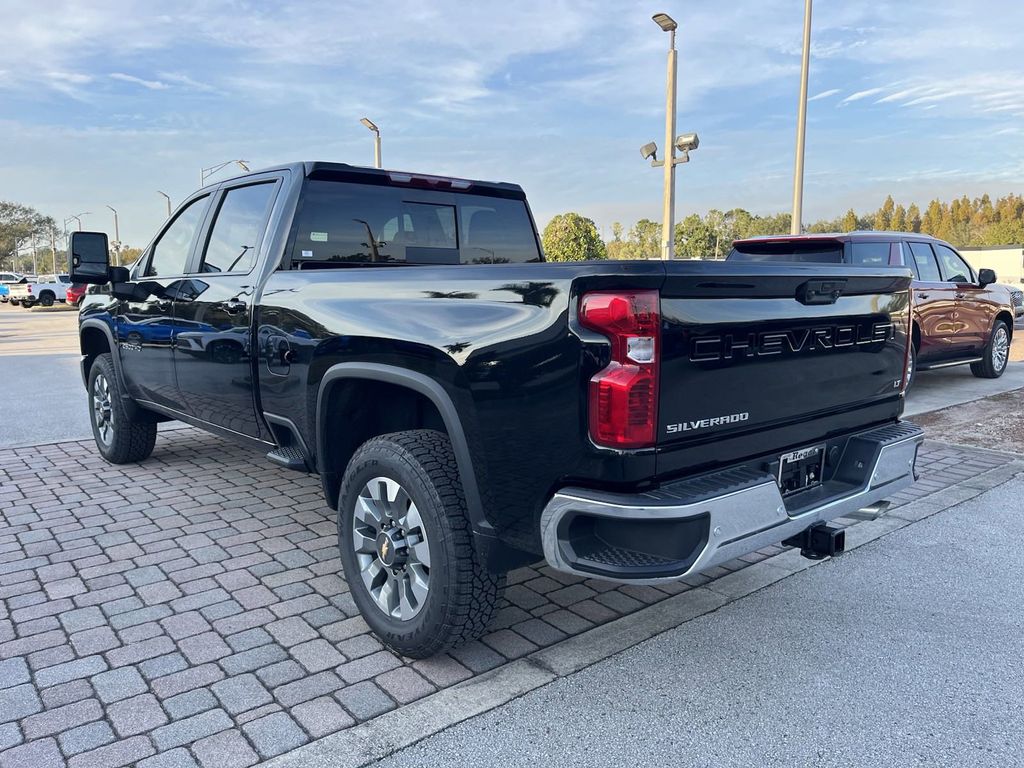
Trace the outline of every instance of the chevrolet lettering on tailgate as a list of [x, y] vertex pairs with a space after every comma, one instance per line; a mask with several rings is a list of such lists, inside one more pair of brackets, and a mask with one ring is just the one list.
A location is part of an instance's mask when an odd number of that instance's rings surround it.
[[755, 332], [705, 336], [692, 339], [690, 361], [697, 362], [727, 360], [745, 357], [790, 354], [816, 350], [825, 351], [885, 342], [895, 337], [894, 323], [886, 321], [867, 324], [849, 324], [824, 326], [797, 330]]

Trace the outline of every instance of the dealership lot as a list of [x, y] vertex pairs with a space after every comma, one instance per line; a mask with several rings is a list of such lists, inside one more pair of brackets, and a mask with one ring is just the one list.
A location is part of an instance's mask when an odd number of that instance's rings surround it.
[[[0, 446], [26, 445], [53, 440], [87, 438], [91, 433], [80, 371], [77, 332], [77, 310], [64, 306], [27, 310], [0, 304], [0, 424]], [[965, 366], [920, 373], [916, 384], [908, 399], [906, 412], [908, 416], [1024, 387], [1024, 366], [1011, 365], [999, 380], [976, 379]], [[1010, 359], [1015, 362], [1024, 361], [1024, 322], [1018, 322]], [[177, 429], [179, 424], [162, 424], [160, 430]]]
[[[71, 311], [6, 309], [0, 312], [0, 364], [17, 374], [4, 376], [0, 494], [0, 766], [224, 765], [229, 754], [241, 766], [277, 757], [291, 764], [359, 764], [482, 710], [510, 691], [524, 692], [563, 674], [550, 660], [576, 645], [592, 649], [589, 664], [626, 646], [598, 642], [610, 632], [628, 645], [643, 641], [647, 611], [666, 610], [687, 595], [719, 605], [738, 597], [732, 586], [744, 571], [755, 584], [766, 567], [775, 574], [796, 553], [775, 546], [680, 583], [656, 587], [623, 587], [556, 574], [542, 564], [514, 572], [499, 617], [484, 639], [432, 660], [414, 662], [389, 653], [367, 630], [338, 571], [335, 522], [315, 478], [275, 468], [258, 453], [184, 426], [162, 432], [153, 457], [142, 465], [114, 467], [100, 459], [88, 434], [75, 345], [75, 314]], [[927, 442], [920, 457], [921, 483], [894, 498], [893, 519], [921, 504], [950, 504], [977, 493], [985, 478], [1008, 479], [1017, 466], [1014, 455]], [[967, 377], [944, 396], [934, 381], [968, 372], [922, 374], [920, 392], [948, 404], [975, 397], [967, 388], [1022, 386], [1016, 365], [997, 383]], [[762, 626], [778, 609], [763, 603], [733, 610]], [[380, 740], [385, 720], [414, 725]], [[7, 428], [38, 417], [33, 435]], [[25, 362], [40, 366], [33, 376], [25, 375]], [[358, 743], [340, 758], [333, 749]], [[882, 556], [899, 557], [882, 542]]]

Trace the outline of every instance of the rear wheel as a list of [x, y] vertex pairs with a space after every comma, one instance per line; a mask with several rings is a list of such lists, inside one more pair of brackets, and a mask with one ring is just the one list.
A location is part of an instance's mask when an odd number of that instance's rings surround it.
[[52, 292], [48, 291], [44, 291], [40, 296], [39, 303], [44, 307], [49, 307], [53, 305], [55, 300], [55, 296]]
[[909, 392], [915, 380], [917, 365], [917, 348], [915, 343], [910, 345], [908, 364], [906, 374], [906, 384], [904, 392]]
[[1008, 324], [1002, 320], [998, 320], [995, 324], [988, 344], [985, 349], [983, 359], [971, 364], [971, 371], [975, 376], [985, 378], [999, 378], [1005, 370], [1009, 360], [1010, 342], [1011, 337]]
[[368, 441], [358, 449], [346, 468], [339, 499], [339, 544], [342, 563], [354, 599], [368, 625], [391, 648], [407, 657], [424, 658], [481, 636], [492, 619], [505, 577], [489, 573], [476, 553], [457, 465], [447, 435], [427, 429], [386, 434]]
[[89, 397], [91, 424], [97, 446], [102, 456], [108, 461], [115, 464], [134, 463], [144, 460], [151, 454], [155, 444], [157, 429], [156, 422], [130, 419], [119, 388], [111, 354], [105, 353], [97, 357], [90, 368], [89, 381]]

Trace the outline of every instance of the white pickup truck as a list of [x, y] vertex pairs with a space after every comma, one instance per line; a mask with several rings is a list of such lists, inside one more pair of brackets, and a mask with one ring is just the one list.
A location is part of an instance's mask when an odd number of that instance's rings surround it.
[[66, 298], [66, 291], [71, 282], [67, 274], [56, 275], [50, 274], [32, 277], [26, 282], [10, 286], [9, 302], [15, 306], [19, 305], [29, 308], [38, 303], [43, 306], [51, 306], [57, 301], [64, 302]]

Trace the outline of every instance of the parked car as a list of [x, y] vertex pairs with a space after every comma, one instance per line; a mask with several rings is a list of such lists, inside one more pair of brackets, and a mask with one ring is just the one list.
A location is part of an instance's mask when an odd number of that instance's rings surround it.
[[66, 291], [71, 282], [70, 278], [67, 274], [55, 275], [51, 274], [37, 276], [26, 281], [12, 286], [10, 297], [12, 303], [19, 303], [26, 308], [33, 307], [37, 303], [45, 307], [52, 306], [56, 301], [64, 302], [66, 298]]
[[882, 266], [909, 267], [913, 272], [913, 343], [911, 350], [909, 389], [915, 371], [968, 364], [976, 377], [999, 378], [1007, 366], [1016, 312], [1009, 287], [996, 284], [997, 275], [990, 269], [974, 270], [951, 244], [923, 234], [861, 231], [838, 234], [758, 237], [735, 241], [726, 260], [733, 262], [812, 262], [876, 268]]
[[0, 302], [7, 303], [10, 299], [10, 286], [25, 281], [26, 278], [22, 275], [12, 272], [0, 272]]
[[[910, 334], [910, 270], [845, 266], [641, 261], [545, 263], [524, 192], [518, 185], [460, 180], [311, 161], [255, 172], [205, 188], [185, 199], [131, 270], [109, 266], [106, 234], [74, 231], [69, 242], [75, 282], [111, 283], [110, 295], [79, 312], [82, 368], [97, 451], [111, 463], [140, 462], [153, 452], [158, 421], [176, 419], [259, 448], [283, 468], [319, 474], [327, 501], [337, 512], [341, 564], [362, 617], [384, 642], [406, 656], [425, 657], [483, 634], [494, 615], [508, 569], [545, 558], [553, 569], [582, 577], [644, 583], [674, 581], [782, 540], [817, 559], [843, 550], [843, 530], [826, 522], [879, 501], [911, 484], [922, 429], [900, 420]], [[166, 331], [130, 342], [144, 319], [170, 323]], [[217, 334], [242, 350], [213, 354]]]
[[73, 283], [67, 287], [65, 299], [67, 303], [76, 306], [80, 305], [87, 291], [88, 285], [84, 283]]

